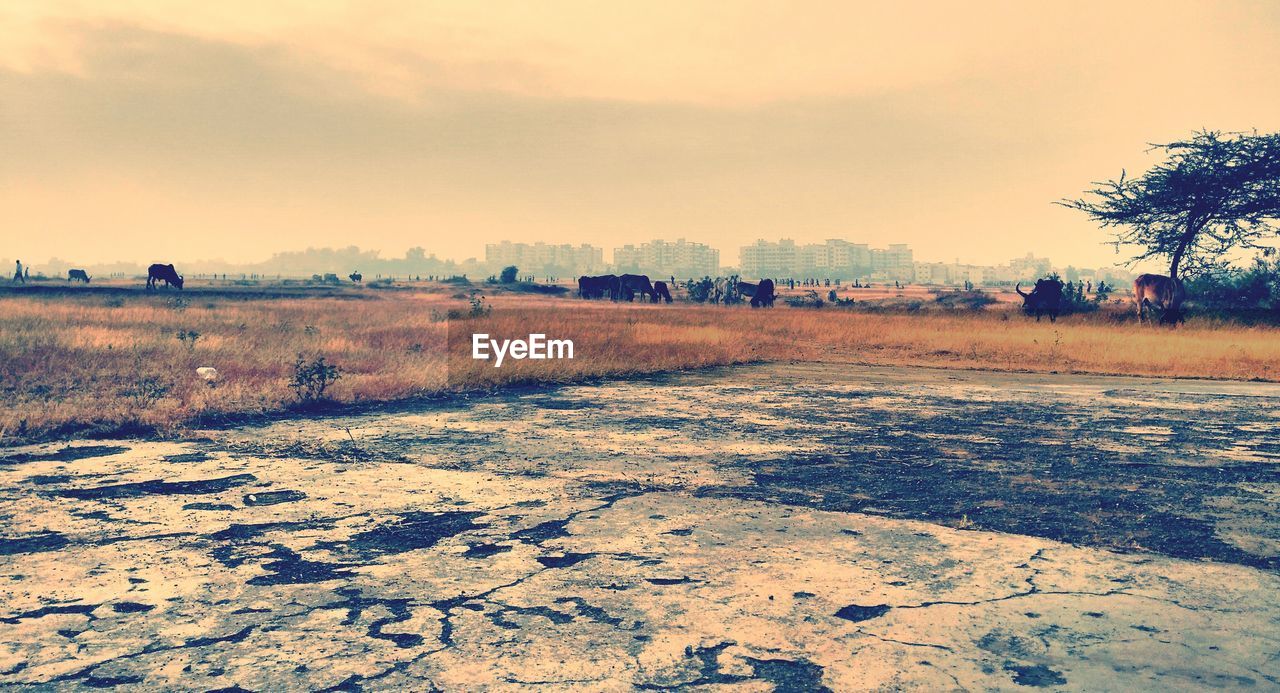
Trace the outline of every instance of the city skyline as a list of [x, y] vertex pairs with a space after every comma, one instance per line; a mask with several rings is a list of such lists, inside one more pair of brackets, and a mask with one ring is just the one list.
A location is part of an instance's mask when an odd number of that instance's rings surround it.
[[[740, 249], [739, 264], [719, 264], [720, 251], [700, 242], [682, 239], [654, 239], [613, 249], [614, 255], [606, 263], [603, 248], [587, 244], [524, 243], [507, 240], [487, 245], [483, 259], [442, 257], [420, 246], [408, 249], [402, 256], [384, 255], [381, 251], [353, 246], [281, 252], [257, 262], [237, 263], [215, 260], [179, 262], [179, 270], [196, 276], [218, 275], [260, 277], [304, 278], [320, 274], [344, 275], [350, 271], [365, 271], [372, 277], [445, 277], [463, 274], [479, 279], [510, 265], [535, 278], [553, 276], [560, 280], [602, 272], [636, 273], [687, 278], [728, 275], [909, 282], [948, 285], [971, 282], [977, 285], [1028, 280], [1057, 273], [1072, 279], [1090, 277], [1126, 282], [1134, 273], [1124, 268], [1083, 266], [1056, 262], [1029, 252], [996, 263], [978, 264], [928, 258], [916, 258], [909, 244], [892, 244], [879, 248], [847, 239], [829, 239], [819, 244], [797, 244], [791, 238], [761, 239]], [[74, 267], [107, 276], [129, 276], [145, 272], [143, 263], [81, 263], [53, 257], [48, 262], [23, 262], [38, 277], [58, 279]], [[0, 257], [0, 262], [13, 263], [12, 259]]]
[[1280, 62], [1280, 5], [1251, 2], [1164, 2], [1159, 13], [1126, 4], [929, 3], [907, 7], [842, 3], [695, 2], [636, 7], [566, 2], [484, 5], [460, 2], [367, 5], [308, 3], [306, 10], [247, 3], [109, 3], [18, 2], [0, 6], [0, 257], [72, 257], [91, 262], [218, 258], [242, 263], [300, 247], [342, 247], [354, 242], [395, 252], [425, 244], [450, 257], [480, 257], [487, 239], [620, 246], [638, 237], [696, 237], [725, 252], [761, 237], [790, 236], [799, 243], [818, 243], [856, 229], [863, 243], [935, 248], [938, 257], [985, 264], [1028, 248], [1077, 265], [1101, 265], [1127, 256], [1106, 244], [1110, 236], [1079, 213], [1053, 204], [1123, 170], [1136, 174], [1157, 162], [1147, 144], [1184, 137], [1196, 129], [1280, 131], [1280, 92], [1272, 67]]

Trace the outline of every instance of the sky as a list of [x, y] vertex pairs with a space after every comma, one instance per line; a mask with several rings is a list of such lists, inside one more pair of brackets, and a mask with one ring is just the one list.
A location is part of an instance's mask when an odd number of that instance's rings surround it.
[[483, 257], [484, 244], [501, 240], [589, 243], [606, 248], [658, 238], [699, 240], [721, 249], [723, 264], [736, 264], [738, 248], [761, 238], [815, 242], [836, 237], [879, 245], [909, 242], [920, 259], [995, 264], [1029, 252], [1083, 268], [1126, 260], [1082, 214], [1053, 204], [1125, 169], [1133, 174], [1158, 162], [1147, 143], [1170, 141], [1198, 129], [1280, 131], [1280, 2], [795, 2], [667, 0], [640, 2], [183, 2], [7, 0], [0, 4], [0, 257], [94, 262], [217, 259], [253, 263], [277, 251], [354, 244], [397, 257], [413, 245], [450, 258]]

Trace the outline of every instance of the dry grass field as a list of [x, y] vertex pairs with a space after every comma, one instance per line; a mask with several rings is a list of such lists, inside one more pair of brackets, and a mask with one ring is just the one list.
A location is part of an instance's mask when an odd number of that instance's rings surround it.
[[[1037, 323], [1004, 304], [980, 312], [935, 310], [899, 313], [842, 308], [753, 310], [746, 307], [620, 304], [499, 293], [486, 299], [490, 313], [470, 318], [468, 299], [457, 288], [436, 286], [417, 290], [335, 290], [300, 296], [196, 290], [167, 293], [81, 291], [47, 295], [16, 292], [0, 295], [0, 441], [7, 443], [61, 436], [131, 432], [173, 434], [192, 424], [282, 411], [299, 404], [290, 383], [299, 356], [309, 362], [321, 355], [342, 374], [324, 395], [337, 403], [390, 402], [460, 390], [479, 390], [521, 383], [556, 382], [767, 360], [800, 360], [998, 370], [1238, 379], [1280, 380], [1280, 328], [1230, 325], [1193, 319], [1177, 330], [1139, 325], [1121, 308]], [[507, 361], [502, 368], [447, 352], [447, 345], [468, 346], [473, 331], [511, 337], [537, 332], [576, 343], [573, 361]], [[219, 380], [209, 385], [195, 373], [201, 365], [217, 368]]]

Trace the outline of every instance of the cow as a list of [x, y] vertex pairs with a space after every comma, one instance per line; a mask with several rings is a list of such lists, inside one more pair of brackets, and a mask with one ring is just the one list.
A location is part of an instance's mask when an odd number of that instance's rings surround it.
[[150, 266], [148, 270], [147, 289], [155, 288], [160, 281], [164, 281], [167, 286], [176, 286], [179, 290], [183, 289], [184, 281], [184, 277], [177, 274], [175, 267], [171, 264], [163, 264], [155, 263]]
[[1028, 316], [1034, 315], [1038, 323], [1042, 315], [1047, 314], [1050, 318], [1051, 322], [1055, 322], [1062, 308], [1063, 296], [1063, 283], [1056, 279], [1039, 279], [1030, 293], [1021, 292], [1019, 283], [1015, 285], [1015, 290], [1024, 300], [1023, 310]]
[[751, 298], [750, 304], [753, 308], [760, 307], [772, 307], [776, 298], [774, 282], [770, 279], [764, 278], [754, 287], [754, 291], [750, 294]]
[[90, 278], [83, 269], [69, 269], [67, 282], [76, 281], [82, 281], [87, 284], [90, 283]]
[[673, 301], [670, 291], [669, 291], [667, 283], [663, 281], [655, 281], [653, 287], [655, 294], [655, 300], [659, 298], [664, 300], [668, 304], [672, 303]]
[[618, 279], [619, 292], [622, 299], [633, 302], [636, 292], [648, 297], [653, 302], [657, 301], [657, 295], [647, 275], [622, 274]]
[[615, 275], [610, 274], [597, 276], [579, 276], [579, 296], [585, 299], [602, 298], [607, 295], [611, 300], [617, 300], [619, 295], [619, 278]]
[[362, 283], [362, 274], [356, 271], [349, 275], [349, 279], [354, 283]]
[[1134, 280], [1134, 298], [1140, 323], [1144, 322], [1144, 307], [1160, 311], [1159, 324], [1176, 324], [1184, 320], [1182, 309], [1182, 304], [1186, 296], [1185, 287], [1182, 281], [1162, 275], [1150, 274], [1142, 274]]

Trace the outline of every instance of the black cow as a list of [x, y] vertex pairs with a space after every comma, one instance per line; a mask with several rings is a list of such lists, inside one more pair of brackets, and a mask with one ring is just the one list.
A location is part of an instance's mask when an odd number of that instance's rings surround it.
[[665, 302], [669, 304], [673, 302], [667, 283], [663, 281], [654, 281], [653, 287], [656, 297], [665, 300]]
[[1024, 300], [1023, 310], [1028, 316], [1034, 315], [1038, 323], [1043, 314], [1049, 315], [1051, 322], [1055, 322], [1061, 310], [1063, 301], [1063, 283], [1056, 279], [1039, 279], [1030, 293], [1023, 293], [1020, 289], [1020, 283], [1015, 285], [1015, 290]]
[[611, 300], [617, 300], [619, 293], [619, 278], [615, 275], [610, 274], [597, 276], [579, 276], [579, 295], [585, 299], [602, 298], [607, 295]]
[[771, 279], [765, 278], [758, 283], [752, 296], [750, 304], [753, 307], [772, 307], [776, 298], [775, 288], [774, 283]]
[[90, 278], [83, 269], [70, 269], [68, 273], [68, 281], [82, 281], [87, 284], [90, 283]]
[[362, 274], [357, 271], [349, 274], [349, 279], [354, 283], [362, 283]]
[[633, 301], [637, 292], [649, 297], [652, 302], [658, 301], [654, 288], [647, 275], [641, 275], [625, 274], [618, 277], [620, 295], [624, 300]]
[[161, 264], [157, 263], [151, 265], [148, 270], [147, 289], [155, 288], [159, 281], [163, 281], [169, 286], [176, 286], [179, 290], [183, 290], [184, 277], [177, 274], [175, 267], [171, 264]]

